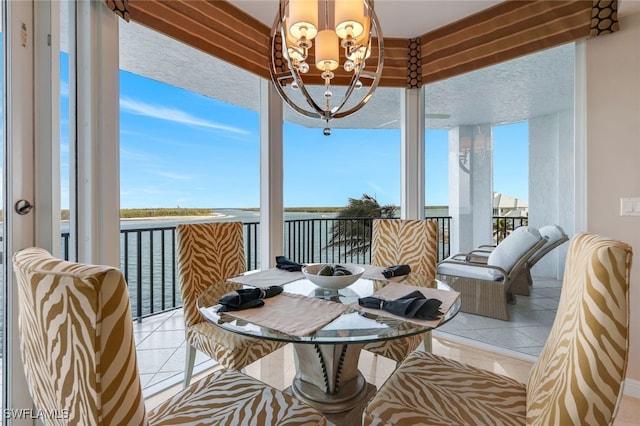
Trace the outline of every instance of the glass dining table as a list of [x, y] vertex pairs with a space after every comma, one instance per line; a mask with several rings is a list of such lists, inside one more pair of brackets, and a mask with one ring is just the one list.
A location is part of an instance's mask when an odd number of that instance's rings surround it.
[[[412, 273], [398, 280], [387, 280], [369, 265], [366, 273], [353, 284], [341, 290], [330, 290], [318, 287], [301, 274], [272, 269], [250, 273], [213, 284], [198, 297], [198, 308], [203, 317], [213, 324], [231, 332], [260, 339], [269, 339], [293, 344], [296, 373], [288, 392], [326, 414], [335, 413], [345, 414], [361, 408], [375, 391], [375, 386], [366, 382], [358, 367], [360, 353], [366, 343], [386, 341], [428, 332], [451, 320], [460, 310], [459, 294], [442, 282]], [[363, 308], [358, 305], [358, 298], [374, 296], [389, 300], [408, 294], [417, 288], [428, 298], [436, 298], [442, 301], [440, 318], [436, 320], [417, 320], [400, 317], [382, 310]], [[237, 311], [219, 312], [219, 300], [224, 294], [241, 288], [262, 287], [267, 285], [281, 285], [284, 291], [277, 296], [265, 299], [262, 307]], [[354, 419], [359, 419], [359, 414], [355, 412]]]

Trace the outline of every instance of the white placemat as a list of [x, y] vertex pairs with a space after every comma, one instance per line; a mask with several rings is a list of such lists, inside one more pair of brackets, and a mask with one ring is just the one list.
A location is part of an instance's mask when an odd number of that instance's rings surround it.
[[241, 284], [250, 285], [256, 287], [266, 287], [276, 285], [282, 285], [304, 277], [304, 275], [299, 271], [290, 272], [276, 268], [269, 268], [271, 269], [253, 272], [253, 271], [234, 277], [229, 278], [227, 281]]
[[305, 336], [321, 328], [349, 309], [347, 305], [289, 293], [281, 293], [281, 294], [264, 300], [265, 304], [261, 307], [237, 311], [226, 312], [231, 316], [294, 336]]

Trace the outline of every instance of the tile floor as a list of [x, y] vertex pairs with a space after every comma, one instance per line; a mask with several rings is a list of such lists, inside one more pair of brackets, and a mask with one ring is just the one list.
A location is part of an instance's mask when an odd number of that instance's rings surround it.
[[511, 320], [506, 321], [470, 314], [460, 313], [452, 320], [437, 330], [441, 332], [483, 343], [537, 358], [541, 351], [547, 338], [554, 320], [560, 296], [562, 282], [559, 280], [543, 278], [534, 278], [535, 283], [532, 288], [530, 296], [517, 296], [517, 304], [508, 306]]

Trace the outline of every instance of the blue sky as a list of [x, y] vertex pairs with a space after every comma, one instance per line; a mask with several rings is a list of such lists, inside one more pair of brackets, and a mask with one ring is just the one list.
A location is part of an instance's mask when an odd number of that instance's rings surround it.
[[[259, 203], [259, 117], [257, 112], [248, 110], [123, 71], [120, 75], [121, 208], [166, 207], [257, 207]], [[345, 206], [350, 198], [359, 198], [364, 193], [374, 196], [382, 204], [400, 204], [400, 130], [333, 129], [331, 137], [324, 136], [321, 129], [309, 129], [289, 123], [284, 124], [284, 201], [286, 207], [329, 206]], [[527, 200], [527, 127], [525, 123], [494, 128], [494, 191]], [[434, 130], [426, 133], [426, 205], [448, 205], [447, 130]], [[63, 192], [61, 205], [68, 207], [67, 173], [68, 155], [68, 121], [63, 118], [62, 131]], [[68, 105], [68, 74], [63, 68], [61, 74], [63, 95], [61, 109], [63, 114]], [[63, 53], [62, 64], [67, 60]]]

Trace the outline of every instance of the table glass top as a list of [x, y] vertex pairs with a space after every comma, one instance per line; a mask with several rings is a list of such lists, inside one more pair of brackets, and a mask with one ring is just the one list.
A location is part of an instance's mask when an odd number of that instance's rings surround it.
[[[217, 301], [226, 293], [248, 286], [225, 281], [213, 285], [203, 292], [198, 299], [198, 308], [205, 319], [222, 328], [235, 333], [258, 338], [298, 343], [323, 343], [330, 344], [365, 343], [398, 338], [426, 332], [452, 319], [460, 310], [460, 298], [456, 299], [442, 316], [440, 322], [415, 321], [391, 315], [381, 310], [360, 310], [358, 306], [358, 298], [370, 296], [390, 285], [399, 285], [389, 281], [361, 278], [353, 284], [342, 290], [328, 290], [321, 288], [303, 277], [282, 285], [284, 290], [281, 296], [265, 299], [265, 306], [249, 310], [217, 313]], [[399, 284], [425, 288], [437, 289], [448, 293], [433, 292], [432, 296], [426, 297], [451, 296], [452, 289], [444, 283], [411, 273]], [[302, 335], [296, 331], [292, 331], [293, 322], [302, 326], [318, 321], [320, 325], [313, 330]], [[253, 312], [263, 316], [267, 321], [262, 321], [254, 317]], [[284, 318], [276, 318], [285, 311], [291, 311], [285, 313]], [[320, 319], [325, 313], [330, 316]]]

